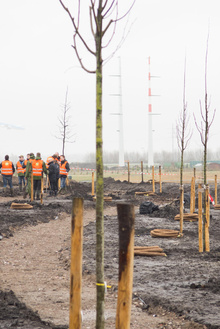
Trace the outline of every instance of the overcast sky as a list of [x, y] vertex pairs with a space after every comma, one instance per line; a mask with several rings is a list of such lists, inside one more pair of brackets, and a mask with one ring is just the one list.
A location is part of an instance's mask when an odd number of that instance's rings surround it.
[[[207, 92], [211, 98], [210, 113], [216, 108], [215, 120], [210, 130], [209, 147], [215, 151], [220, 149], [220, 90], [220, 52], [219, 41], [220, 25], [218, 0], [137, 0], [132, 10], [127, 27], [130, 31], [122, 47], [104, 68], [103, 122], [104, 150], [118, 150], [118, 116], [111, 113], [118, 113], [118, 99], [111, 94], [118, 93], [119, 79], [113, 75], [119, 75], [119, 56], [121, 60], [122, 99], [124, 126], [124, 151], [146, 152], [148, 145], [148, 57], [151, 56], [151, 74], [159, 77], [151, 80], [152, 94], [161, 95], [153, 98], [152, 105], [153, 113], [158, 114], [153, 117], [153, 148], [155, 152], [177, 149], [175, 129], [176, 122], [183, 103], [183, 89], [184, 61], [186, 56], [186, 98], [191, 119], [191, 126], [194, 132], [189, 149], [201, 149], [201, 142], [193, 120], [193, 112], [199, 122], [201, 121], [199, 101], [204, 105], [204, 75], [207, 38], [209, 30]], [[10, 129], [0, 126], [0, 156], [25, 154], [29, 152], [41, 152], [44, 157], [62, 149], [61, 141], [54, 137], [58, 131], [58, 118], [61, 114], [61, 106], [64, 102], [66, 90], [68, 85], [73, 131], [76, 135], [74, 144], [66, 144], [66, 154], [72, 160], [89, 152], [95, 152], [95, 76], [85, 72], [80, 68], [72, 46], [72, 25], [58, 0], [9, 0], [0, 2], [0, 101], [1, 115], [0, 122], [25, 129], [19, 130], [14, 128]], [[92, 44], [92, 38], [87, 27], [87, 18], [83, 15], [82, 24], [87, 40]], [[89, 56], [85, 52], [81, 54], [89, 68], [94, 68], [94, 58]], [[116, 32], [116, 42], [123, 31], [127, 20], [125, 20], [118, 25]], [[130, 1], [118, 0], [123, 10]], [[83, 1], [86, 11], [89, 1]]]

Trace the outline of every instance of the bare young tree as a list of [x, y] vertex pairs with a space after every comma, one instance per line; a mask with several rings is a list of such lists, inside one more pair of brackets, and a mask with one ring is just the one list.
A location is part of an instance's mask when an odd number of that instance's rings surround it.
[[180, 150], [181, 154], [180, 178], [180, 186], [184, 185], [183, 184], [183, 177], [184, 157], [184, 152], [187, 147], [190, 140], [192, 136], [192, 131], [189, 127], [189, 117], [187, 109], [186, 96], [185, 98], [186, 80], [186, 61], [185, 59], [184, 72], [184, 76], [183, 97], [183, 108], [180, 114], [176, 124], [177, 140], [178, 146]]
[[[104, 328], [104, 296], [105, 292], [104, 275], [104, 232], [103, 199], [103, 149], [102, 126], [102, 97], [103, 75], [103, 64], [113, 56], [114, 52], [113, 50], [104, 60], [103, 55], [103, 50], [108, 48], [116, 32], [116, 25], [126, 16], [127, 16], [134, 4], [135, 0], [131, 4], [127, 11], [119, 17], [119, 0], [92, 0], [88, 1], [88, 18], [85, 22], [90, 22], [89, 36], [91, 35], [94, 43], [92, 46], [89, 41], [91, 40], [87, 33], [83, 34], [81, 22], [82, 9], [84, 1], [76, 0], [73, 3], [75, 9], [71, 12], [68, 7], [64, 4], [65, 0], [58, 0], [68, 15], [72, 23], [73, 31], [73, 48], [81, 66], [87, 72], [96, 74], [96, 271], [97, 293], [96, 316], [96, 328], [100, 329]], [[94, 56], [96, 63], [95, 68], [87, 68], [85, 63], [80, 54], [81, 50], [80, 46], [84, 46], [87, 52]], [[124, 39], [124, 34], [122, 37], [122, 43]]]
[[70, 123], [71, 116], [69, 115], [70, 107], [71, 109], [70, 104], [68, 101], [68, 88], [67, 88], [65, 97], [65, 101], [64, 104], [61, 105], [61, 110], [62, 112], [60, 117], [58, 117], [59, 123], [60, 124], [58, 128], [59, 128], [59, 136], [56, 136], [57, 138], [62, 140], [62, 153], [64, 156], [65, 152], [65, 144], [68, 143], [74, 143], [74, 140], [75, 134], [72, 133]]
[[[208, 140], [210, 128], [214, 120], [216, 110], [215, 109], [210, 120], [210, 100], [208, 101], [207, 77], [208, 53], [208, 47], [209, 35], [208, 33], [206, 50], [205, 63], [205, 102], [204, 107], [205, 105], [204, 112], [203, 110], [202, 103], [200, 99], [200, 108], [201, 120], [200, 124], [198, 123], [194, 113], [194, 119], [196, 127], [200, 135], [201, 140], [203, 147], [203, 182], [205, 189], [207, 186], [207, 160], [208, 144]], [[204, 195], [203, 202], [204, 206], [203, 221], [203, 225], [205, 225], [206, 217], [206, 211], [205, 192]], [[204, 245], [205, 243], [205, 233], [204, 231], [203, 239]]]
[[181, 154], [180, 176], [180, 233], [184, 232], [183, 231], [183, 209], [184, 195], [183, 178], [184, 156], [184, 152], [189, 142], [192, 135], [192, 130], [188, 129], [189, 119], [185, 94], [186, 84], [186, 60], [185, 58], [184, 71], [184, 75], [183, 96], [183, 107], [176, 125], [177, 137], [177, 141]]

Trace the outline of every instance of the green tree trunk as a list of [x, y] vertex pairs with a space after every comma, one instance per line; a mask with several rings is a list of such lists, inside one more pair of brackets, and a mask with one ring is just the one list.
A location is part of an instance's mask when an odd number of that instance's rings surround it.
[[102, 46], [102, 17], [101, 13], [102, 5], [102, 0], [100, 0], [99, 5], [97, 17], [96, 46], [96, 272], [97, 292], [96, 315], [96, 329], [104, 329], [104, 296], [105, 292], [104, 281], [104, 227], [103, 204], [103, 150], [102, 127], [102, 56], [101, 52]]

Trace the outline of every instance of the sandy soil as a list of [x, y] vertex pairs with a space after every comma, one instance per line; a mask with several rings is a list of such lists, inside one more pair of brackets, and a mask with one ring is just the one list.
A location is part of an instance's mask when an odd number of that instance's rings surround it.
[[[173, 214], [178, 212], [178, 185], [168, 184], [164, 187], [163, 193], [147, 198], [161, 207], [155, 216], [139, 215], [139, 206], [147, 197], [135, 197], [133, 192], [150, 190], [150, 184], [130, 184], [109, 179], [104, 182], [106, 195], [112, 195], [113, 201], [105, 206], [105, 274], [107, 282], [113, 286], [106, 294], [106, 328], [114, 328], [117, 301], [118, 249], [118, 243], [116, 205], [117, 200], [130, 201], [136, 205], [135, 245], [160, 245], [166, 253], [168, 257], [145, 257], [135, 256], [134, 265], [134, 283], [131, 322], [131, 328], [220, 328], [220, 318], [219, 314], [220, 304], [220, 282], [219, 273], [220, 251], [219, 235], [220, 231], [220, 211], [211, 210], [212, 214], [210, 233], [211, 239], [211, 253], [198, 254], [197, 223], [184, 223], [184, 236], [180, 239], [152, 239], [149, 231], [154, 228], [165, 228], [178, 229], [179, 223], [173, 220]], [[10, 209], [11, 202], [16, 200], [23, 203], [22, 196], [15, 190], [15, 198], [0, 196], [0, 227], [1, 239], [0, 267], [1, 271], [0, 286], [0, 328], [68, 328], [69, 296], [70, 227], [72, 196], [84, 196], [84, 242], [83, 265], [83, 292], [82, 296], [83, 318], [83, 328], [95, 328], [95, 322], [95, 208], [90, 193], [91, 188], [90, 184], [73, 183], [66, 194], [60, 195], [57, 199], [45, 197], [43, 206], [33, 201], [33, 210], [18, 211]], [[188, 186], [185, 192], [189, 192]]]

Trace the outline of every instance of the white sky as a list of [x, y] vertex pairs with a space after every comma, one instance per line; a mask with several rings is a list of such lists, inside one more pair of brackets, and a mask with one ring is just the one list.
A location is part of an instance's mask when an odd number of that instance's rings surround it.
[[[210, 132], [209, 147], [214, 151], [220, 149], [220, 91], [220, 52], [219, 41], [220, 25], [218, 0], [137, 0], [129, 17], [129, 23], [132, 27], [128, 36], [122, 47], [115, 56], [104, 68], [103, 122], [104, 128], [104, 150], [118, 150], [118, 117], [110, 114], [118, 111], [117, 98], [110, 95], [118, 92], [118, 78], [111, 76], [118, 74], [118, 56], [121, 58], [124, 130], [124, 150], [142, 152], [147, 151], [148, 107], [148, 66], [147, 57], [151, 56], [151, 74], [161, 77], [151, 81], [152, 94], [160, 94], [152, 102], [153, 112], [161, 114], [153, 117], [154, 143], [154, 152], [176, 149], [175, 126], [183, 101], [183, 79], [185, 54], [187, 63], [186, 72], [186, 97], [191, 118], [191, 123], [194, 133], [190, 148], [197, 149], [201, 147], [200, 139], [193, 120], [193, 112], [200, 123], [199, 100], [204, 104], [204, 76], [206, 43], [209, 28], [208, 67], [208, 93], [211, 98], [211, 110], [216, 109], [216, 116]], [[60, 105], [64, 103], [65, 93], [68, 85], [73, 129], [76, 134], [76, 143], [66, 145], [66, 154], [70, 160], [79, 159], [78, 154], [84, 154], [95, 151], [95, 75], [88, 74], [80, 68], [72, 46], [72, 25], [58, 0], [9, 0], [0, 2], [0, 94], [1, 122], [17, 126], [22, 126], [24, 130], [7, 129], [0, 126], [0, 156], [25, 154], [29, 152], [41, 152], [44, 157], [57, 151], [61, 153], [61, 141], [54, 137], [58, 129], [58, 117], [61, 113]], [[83, 52], [87, 66], [94, 68], [94, 59]], [[126, 19], [117, 27], [116, 34], [119, 35], [126, 23]], [[120, 5], [126, 7], [129, 1], [119, 0]], [[86, 18], [82, 17], [84, 31], [86, 31]], [[87, 40], [92, 41], [88, 28]], [[83, 1], [87, 10], [89, 1]]]

